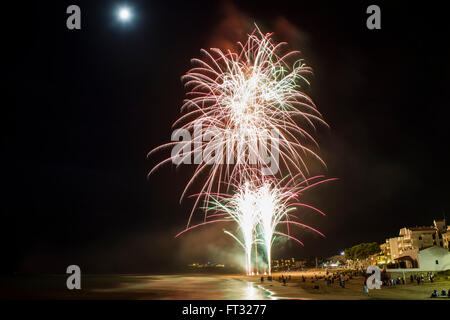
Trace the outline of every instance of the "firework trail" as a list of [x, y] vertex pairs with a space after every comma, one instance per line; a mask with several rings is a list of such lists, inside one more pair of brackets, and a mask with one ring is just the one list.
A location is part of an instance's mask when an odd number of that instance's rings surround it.
[[[200, 176], [206, 176], [201, 186], [201, 190], [198, 195], [206, 195], [206, 200], [216, 186], [219, 193], [220, 181], [236, 180], [243, 184], [244, 178], [239, 174], [251, 167], [267, 168], [269, 159], [276, 161], [275, 168], [271, 173], [276, 174], [280, 164], [286, 168], [292, 176], [299, 174], [304, 178], [309, 173], [304, 161], [305, 156], [312, 156], [325, 166], [321, 159], [308, 145], [317, 143], [308, 131], [314, 130], [317, 123], [326, 124], [310, 97], [304, 93], [304, 87], [309, 85], [306, 76], [312, 73], [311, 68], [306, 66], [301, 59], [292, 64], [288, 63], [299, 51], [284, 51], [283, 47], [286, 43], [275, 44], [271, 38], [272, 33], [264, 34], [256, 27], [245, 44], [239, 43], [239, 53], [229, 51], [224, 52], [219, 49], [201, 50], [205, 58], [191, 60], [194, 67], [182, 77], [188, 92], [181, 110], [184, 114], [172, 125], [194, 135], [189, 141], [174, 141], [155, 148], [149, 154], [165, 148], [178, 146], [180, 151], [159, 163], [150, 171], [149, 175], [166, 163], [172, 162], [176, 164], [189, 163], [193, 158], [196, 168], [181, 196], [180, 201], [184, 198], [187, 191]], [[200, 200], [200, 196], [196, 200], [186, 226], [189, 227], [192, 215]]]
[[[277, 180], [273, 178], [266, 178], [262, 181], [255, 178], [246, 180], [243, 184], [234, 185], [235, 193], [231, 195], [224, 193], [209, 194], [209, 206], [206, 210], [208, 221], [189, 228], [179, 233], [177, 237], [190, 229], [207, 223], [233, 221], [238, 225], [238, 234], [234, 234], [228, 231], [224, 231], [231, 236], [243, 247], [245, 254], [245, 265], [246, 273], [250, 274], [252, 270], [251, 248], [254, 244], [262, 247], [266, 255], [268, 273], [271, 274], [271, 248], [277, 236], [290, 238], [303, 246], [301, 241], [291, 234], [289, 226], [298, 226], [309, 229], [323, 236], [325, 236], [317, 230], [296, 220], [300, 219], [294, 214], [298, 207], [303, 207], [325, 215], [322, 211], [310, 205], [300, 202], [300, 196], [306, 191], [313, 187], [325, 182], [337, 179], [323, 179], [323, 176], [317, 176], [306, 179], [302, 179], [299, 174], [294, 177]], [[282, 232], [276, 228], [283, 224], [287, 224], [287, 232]]]

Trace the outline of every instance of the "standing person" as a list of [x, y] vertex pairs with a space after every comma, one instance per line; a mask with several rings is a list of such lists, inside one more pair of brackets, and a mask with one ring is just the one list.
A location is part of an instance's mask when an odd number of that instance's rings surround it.
[[414, 277], [412, 273], [410, 276], [410, 282], [413, 283], [414, 281]]
[[369, 296], [369, 293], [368, 288], [365, 282], [364, 283], [363, 287], [364, 293], [365, 295]]

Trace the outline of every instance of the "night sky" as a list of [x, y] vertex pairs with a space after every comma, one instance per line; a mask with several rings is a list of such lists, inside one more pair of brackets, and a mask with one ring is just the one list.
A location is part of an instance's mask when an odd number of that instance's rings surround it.
[[[362, 242], [379, 242], [396, 235], [402, 226], [431, 225], [434, 218], [450, 217], [448, 99], [449, 83], [448, 20], [443, 9], [436, 5], [426, 7], [408, 2], [394, 6], [385, 2], [333, 3], [310, 1], [255, 1], [244, 3], [221, 1], [126, 1], [136, 16], [127, 26], [117, 22], [115, 11], [120, 1], [77, 1], [7, 3], [2, 5], [3, 90], [2, 109], [2, 182], [0, 247], [2, 272], [64, 273], [68, 264], [78, 264], [84, 273], [111, 272], [157, 272], [182, 270], [187, 263], [212, 261], [226, 264], [238, 251], [232, 239], [222, 233], [222, 225], [200, 228], [178, 239], [173, 236], [184, 228], [193, 202], [188, 199], [179, 204], [179, 198], [193, 167], [166, 166], [147, 179], [148, 171], [168, 154], [163, 152], [147, 160], [147, 151], [170, 140], [172, 123], [179, 117], [184, 91], [180, 77], [190, 69], [190, 58], [200, 57], [200, 48], [225, 47], [237, 41], [244, 41], [255, 21], [264, 32], [274, 32], [276, 41], [288, 41], [291, 49], [301, 49], [302, 57], [314, 70], [310, 94], [331, 128], [318, 128], [320, 154], [329, 167], [316, 170], [340, 180], [315, 189], [303, 199], [326, 212], [326, 218], [311, 212], [303, 214], [303, 221], [325, 233], [326, 239], [300, 229], [296, 235], [306, 244], [304, 248], [288, 241], [274, 249], [274, 257], [332, 256], [349, 246]], [[81, 30], [71, 31], [66, 28], [66, 7], [75, 3], [81, 7]], [[382, 30], [368, 30], [366, 9], [369, 4], [379, 4], [382, 14]]]

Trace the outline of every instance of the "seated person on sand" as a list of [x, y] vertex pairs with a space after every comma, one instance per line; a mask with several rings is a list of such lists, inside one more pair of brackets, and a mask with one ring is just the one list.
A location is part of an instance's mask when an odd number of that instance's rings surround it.
[[436, 290], [433, 290], [432, 295], [431, 293], [431, 298], [436, 298], [438, 295]]

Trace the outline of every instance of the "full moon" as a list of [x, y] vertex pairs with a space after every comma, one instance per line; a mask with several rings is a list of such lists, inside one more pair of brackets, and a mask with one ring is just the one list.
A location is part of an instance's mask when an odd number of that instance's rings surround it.
[[129, 9], [125, 7], [123, 7], [118, 10], [118, 18], [122, 21], [128, 21], [131, 17], [131, 13]]

